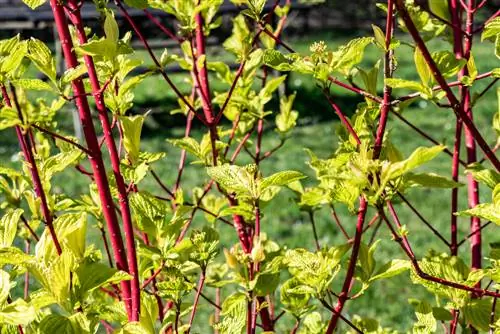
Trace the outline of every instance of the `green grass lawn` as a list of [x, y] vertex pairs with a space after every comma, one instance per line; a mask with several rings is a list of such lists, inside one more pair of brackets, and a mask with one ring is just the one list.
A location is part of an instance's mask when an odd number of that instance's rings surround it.
[[[307, 165], [308, 157], [303, 148], [309, 148], [321, 158], [328, 158], [336, 148], [335, 130], [340, 124], [312, 80], [300, 75], [291, 75], [289, 89], [297, 92], [296, 108], [301, 114], [300, 124], [280, 151], [262, 163], [263, 175], [286, 169], [300, 170], [312, 177], [312, 172]], [[174, 94], [158, 75], [148, 79], [136, 89], [136, 106], [133, 112], [144, 112], [151, 108], [154, 116], [147, 123], [141, 148], [151, 152], [164, 151], [169, 155], [153, 167], [167, 185], [174, 184], [180, 151], [166, 142], [166, 138], [183, 137], [183, 128], [172, 127], [172, 116], [166, 116], [174, 105]], [[382, 324], [404, 332], [410, 330], [414, 317], [412, 308], [407, 302], [408, 298], [432, 298], [425, 290], [412, 284], [407, 274], [375, 284], [361, 297], [348, 303], [345, 312], [346, 316], [357, 314], [363, 317], [375, 317], [381, 320]], [[291, 191], [282, 191], [275, 201], [263, 209], [262, 230], [284, 247], [300, 247], [314, 249], [310, 220], [293, 204]], [[447, 145], [452, 144], [455, 120], [452, 111], [439, 109], [426, 101], [416, 103], [404, 113], [407, 118]], [[450, 190], [414, 190], [406, 196], [438, 230], [448, 237], [450, 214], [449, 202]], [[402, 221], [409, 229], [409, 238], [419, 258], [431, 250], [447, 251], [443, 244], [403, 205], [396, 205]], [[406, 156], [417, 147], [433, 145], [392, 116], [389, 121], [388, 130], [393, 141]], [[490, 143], [494, 143], [495, 137], [490, 125], [493, 114], [498, 108], [495, 90], [493, 88], [477, 105], [474, 116], [480, 129]], [[331, 218], [329, 210], [325, 209], [316, 212], [316, 221], [321, 245], [337, 245], [346, 242]], [[88, 191], [87, 179], [72, 170], [59, 175], [53, 190], [77, 194]], [[352, 36], [325, 33], [312, 37], [291, 39], [289, 44], [295, 47], [300, 52], [306, 52], [311, 41], [323, 39], [332, 51]], [[382, 263], [394, 257], [404, 258], [404, 254], [396, 243], [391, 240], [388, 230], [382, 226], [377, 237], [382, 239], [375, 257]], [[397, 53], [399, 63], [395, 76], [408, 79], [417, 78], [412, 59], [412, 49], [402, 45]], [[495, 60], [492, 44], [484, 43], [473, 48], [480, 73], [493, 68]], [[332, 92], [342, 109], [349, 114], [354, 112], [359, 98], [341, 88], [333, 87]], [[10, 160], [17, 148], [14, 136], [8, 130], [1, 133], [0, 157], [4, 162]], [[187, 165], [183, 184], [186, 192], [206, 179], [206, 175], [201, 175], [199, 166]], [[425, 169], [450, 176], [450, 158], [443, 153], [439, 158], [428, 164]], [[348, 213], [344, 207], [338, 206], [340, 218], [349, 232], [353, 231], [356, 218]], [[205, 304], [196, 320], [197, 332], [205, 333], [209, 307]], [[219, 224], [224, 246], [236, 242], [236, 232]], [[362, 67], [372, 64], [380, 57], [380, 51], [373, 47], [368, 47]], [[270, 129], [264, 137], [264, 149], [273, 148], [280, 138]], [[156, 194], [162, 194], [153, 179], [147, 178], [140, 187]], [[459, 218], [461, 237], [468, 233], [469, 219]], [[293, 326], [292, 318], [284, 318], [278, 330], [278, 334]], [[500, 241], [500, 236], [486, 232], [484, 236], [485, 244]], [[70, 123], [66, 109], [60, 119], [70, 132]], [[464, 244], [460, 254], [468, 261], [468, 245]], [[431, 44], [433, 49], [445, 48], [442, 41]], [[476, 89], [483, 89], [490, 80], [483, 80]], [[335, 291], [340, 290], [342, 276], [334, 286]], [[196, 128], [192, 136], [198, 137], [203, 134]], [[482, 192], [480, 197], [489, 199], [490, 193]], [[182, 76], [175, 76], [174, 80], [179, 83], [183, 80]], [[465, 198], [466, 188], [461, 188], [460, 195]], [[203, 222], [200, 214], [194, 226]], [[220, 54], [216, 56], [227, 60], [227, 55]], [[465, 208], [467, 202], [463, 199], [460, 207]], [[304, 182], [311, 185], [314, 181], [310, 178]], [[241, 163], [250, 162], [242, 158]], [[465, 182], [465, 175], [460, 179]], [[97, 237], [97, 230], [93, 235]]]

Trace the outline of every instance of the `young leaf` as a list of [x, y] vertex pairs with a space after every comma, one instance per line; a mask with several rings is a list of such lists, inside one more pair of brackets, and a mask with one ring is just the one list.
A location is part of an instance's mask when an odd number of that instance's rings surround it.
[[433, 310], [430, 304], [425, 301], [411, 300], [410, 299], [410, 303], [414, 304], [416, 317], [417, 317], [417, 321], [413, 327], [413, 333], [418, 334], [423, 334], [432, 333], [436, 331], [437, 326], [437, 322], [433, 314]]
[[441, 73], [445, 77], [451, 77], [455, 75], [466, 65], [467, 61], [464, 59], [457, 59], [453, 53], [449, 51], [440, 51], [432, 53], [432, 57]]
[[35, 9], [44, 4], [47, 0], [23, 0], [24, 3], [29, 7], [34, 10]]
[[383, 169], [384, 179], [392, 179], [400, 176], [408, 172], [433, 159], [440, 153], [444, 150], [445, 147], [441, 145], [430, 147], [431, 148], [421, 147], [417, 148], [410, 156], [410, 157], [405, 160], [388, 165], [388, 167]]
[[410, 183], [411, 186], [420, 186], [428, 188], [454, 188], [463, 186], [463, 184], [452, 180], [448, 178], [432, 173], [424, 173], [418, 174], [412, 173], [408, 173], [405, 180]]
[[492, 20], [488, 22], [484, 28], [481, 38], [482, 41], [489, 38], [493, 37], [493, 38], [500, 34], [500, 17], [497, 17]]
[[128, 159], [134, 164], [137, 160], [139, 155], [140, 147], [140, 140], [142, 129], [143, 124], [145, 117], [141, 115], [134, 116], [119, 116], [120, 123], [122, 127], [123, 133], [123, 144], [126, 151]]
[[394, 259], [388, 262], [378, 269], [370, 278], [370, 282], [380, 279], [384, 279], [392, 277], [400, 274], [411, 268], [411, 263], [407, 260]]
[[414, 57], [414, 59], [417, 71], [424, 86], [428, 86], [430, 81], [432, 80], [432, 74], [429, 67], [426, 62], [419, 48], [415, 48]]
[[490, 220], [496, 224], [500, 226], [500, 205], [489, 203], [483, 203], [477, 205], [473, 208], [455, 213], [458, 216], [476, 216], [486, 220]]
[[52, 82], [56, 83], [56, 68], [55, 61], [49, 48], [41, 41], [32, 37], [28, 42], [28, 56], [35, 66], [51, 80]]
[[53, 87], [49, 84], [41, 80], [37, 79], [18, 79], [13, 82], [14, 85], [28, 90], [51, 91], [53, 91]]
[[119, 29], [116, 20], [112, 11], [106, 11], [106, 16], [104, 24], [104, 29], [107, 40], [108, 40], [114, 43], [117, 43], [119, 38]]
[[382, 30], [382, 29], [377, 26], [372, 24], [372, 27], [374, 34], [375, 41], [378, 46], [382, 49], [385, 50], [386, 48], [385, 38], [385, 34]]
[[294, 171], [282, 171], [272, 175], [261, 180], [260, 186], [261, 190], [263, 190], [271, 186], [283, 186], [295, 181], [305, 178], [305, 177], [302, 173]]
[[13, 210], [10, 210], [4, 214], [0, 220], [0, 247], [10, 247], [12, 244], [15, 238], [17, 230], [17, 226], [20, 220], [20, 218], [23, 213], [23, 209], [17, 209]]

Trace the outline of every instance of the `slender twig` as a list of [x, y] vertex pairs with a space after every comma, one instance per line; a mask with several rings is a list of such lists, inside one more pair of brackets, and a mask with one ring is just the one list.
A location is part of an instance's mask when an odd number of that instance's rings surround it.
[[[245, 144], [252, 134], [255, 128], [253, 128], [243, 137], [233, 153], [230, 159], [230, 163], [234, 163], [241, 150], [244, 146]], [[256, 157], [255, 158], [256, 160]]]
[[189, 322], [189, 326], [187, 330], [187, 333], [189, 333], [192, 327], [192, 326], [196, 312], [200, 296], [204, 285], [205, 279], [205, 271], [206, 270], [202, 269], [199, 280], [197, 289], [196, 290], [195, 298], [193, 303], [193, 307], [190, 315]]
[[448, 246], [450, 246], [450, 242], [436, 229], [435, 229], [429, 221], [423, 217], [423, 216], [406, 198], [402, 193], [398, 192], [398, 195], [403, 201], [419, 219], [441, 240]]
[[[38, 168], [34, 156], [33, 147], [35, 143], [30, 141], [30, 137], [23, 134], [21, 128], [17, 125], [16, 132], [25, 160], [28, 162], [34, 189], [36, 196], [40, 199], [41, 209], [44, 218], [44, 222], [52, 239], [58, 255], [62, 254], [62, 249], [56, 232], [53, 223], [53, 216], [48, 205], [47, 195], [46, 195]], [[22, 122], [22, 114], [20, 104], [17, 98], [16, 92], [13, 86], [10, 87], [13, 100], [13, 105], [6, 88], [4, 85], [0, 85], [0, 86], [5, 104], [10, 107], [14, 106]]]
[[[119, 270], [129, 271], [124, 244], [121, 234], [121, 230], [113, 202], [104, 164], [91, 115], [89, 104], [86, 98], [80, 95], [86, 93], [83, 83], [82, 78], [76, 78], [72, 83], [73, 93], [78, 96], [76, 103], [82, 125], [84, 134], [88, 149], [91, 153], [89, 157], [98, 191], [102, 205], [103, 215], [107, 225], [110, 234], [111, 242], [116, 263]], [[64, 11], [64, 7], [60, 1], [56, 0], [50, 0], [50, 2], [59, 38], [62, 41], [61, 46], [66, 64], [68, 68], [76, 68], [79, 64], [74, 49], [68, 22]], [[131, 308], [130, 281], [126, 280], [120, 283], [122, 287], [122, 293], [129, 319], [136, 318], [132, 314]]]
[[349, 242], [351, 239], [351, 238], [346, 231], [341, 222], [337, 214], [334, 206], [332, 204], [331, 207], [331, 213], [334, 220], [337, 225], [342, 233]]
[[[111, 125], [109, 120], [104, 98], [103, 93], [110, 82], [109, 80], [101, 87], [95, 65], [93, 59], [90, 55], [84, 55], [85, 64], [87, 68], [92, 91], [103, 130], [105, 140], [109, 153], [113, 174], [115, 179], [118, 192], [119, 208], [122, 220], [126, 246], [126, 256], [129, 272], [132, 276], [131, 285], [131, 321], [138, 321], [140, 313], [140, 293], [138, 265], [136, 249], [134, 237], [132, 218], [124, 179], [121, 172], [120, 161], [120, 156], [113, 137]], [[68, 0], [68, 6], [75, 10], [69, 16], [75, 27], [78, 38], [81, 45], [87, 43], [87, 38], [81, 15], [80, 10], [74, 0]]]
[[[493, 334], [494, 324], [495, 323], [496, 311], [497, 297], [494, 297], [493, 300], [490, 315], [490, 329], [489, 333], [492, 334]], [[499, 291], [497, 288], [496, 292], [498, 293]]]
[[459, 242], [457, 244], [457, 248], [464, 244], [465, 242], [478, 233], [479, 233], [493, 222], [489, 221], [480, 226], [478, 229], [474, 230], [471, 232], [464, 238]]
[[39, 241], [39, 237], [29, 224], [29, 223], [25, 217], [23, 216], [25, 215], [21, 215], [21, 220], [26, 228], [29, 232], [33, 239], [37, 242]]
[[[422, 279], [441, 284], [442, 285], [474, 293], [479, 297], [486, 296], [496, 297], [500, 297], [500, 293], [494, 292], [489, 290], [472, 287], [459, 283], [451, 281], [438, 277], [436, 277], [426, 273], [422, 270], [409, 245], [407, 237], [403, 235], [399, 235], [390, 222], [387, 218], [383, 210], [378, 210], [381, 216], [390, 230], [394, 240], [399, 244], [408, 257], [416, 274]], [[404, 239], [407, 242], [403, 242]]]
[[[174, 91], [178, 97], [188, 108], [191, 111], [196, 115], [197, 115], [196, 111], [192, 105], [190, 104], [172, 81], [166, 72], [162, 67], [160, 63], [154, 54], [150, 46], [145, 37], [127, 11], [122, 4], [120, 0], [115, 0], [115, 3], [120, 10], [127, 21], [131, 26], [134, 31], [143, 44], [151, 58], [155, 64], [158, 70], [168, 84]], [[200, 118], [203, 123], [207, 122], [205, 120]]]
[[[396, 105], [404, 101], [406, 101], [420, 96], [422, 94], [419, 92], [415, 93], [403, 96], [397, 99], [394, 99], [391, 103], [391, 105]], [[477, 81], [486, 78], [491, 77], [492, 73], [490, 70], [489, 72], [483, 73], [477, 76], [473, 81]], [[448, 87], [455, 87], [463, 85], [463, 82], [459, 80], [455, 81], [446, 83]], [[432, 88], [433, 91], [438, 91], [442, 90], [442, 86], [438, 85], [437, 85]]]
[[52, 137], [59, 139], [76, 147], [88, 155], [90, 152], [89, 150], [78, 143], [70, 139], [51, 131], [47, 129], [41, 127], [35, 124], [31, 124], [31, 126], [42, 132], [47, 134], [51, 136]]
[[361, 244], [361, 239], [363, 231], [363, 227], [367, 210], [367, 202], [365, 198], [361, 196], [358, 212], [358, 216], [352, 250], [346, 275], [336, 306], [328, 325], [326, 332], [326, 334], [332, 334], [336, 327], [342, 311], [348, 298], [348, 295], [354, 279], [355, 267], [358, 259], [359, 251]]
[[171, 191], [168, 188], [161, 180], [161, 179], [156, 172], [152, 169], [150, 169], [151, 173], [151, 174], [160, 187], [173, 199], [175, 199], [175, 194]]
[[[392, 112], [392, 116], [393, 115], [411, 128], [423, 137], [436, 145], [443, 145], [443, 144], [433, 138], [428, 134], [410, 122], [399, 113], [397, 112]], [[445, 147], [443, 150], [446, 154], [453, 158], [454, 154], [449, 149]], [[462, 160], [458, 160], [462, 166], [466, 167], [467, 163]]]
[[349, 133], [354, 139], [359, 147], [360, 144], [361, 146], [361, 141], [347, 118], [338, 106], [332, 99], [329, 92], [325, 90], [323, 92], [328, 101], [330, 105], [334, 110]]
[[162, 22], [153, 15], [146, 9], [143, 9], [144, 12], [150, 21], [154, 23], [157, 27], [169, 37], [175, 41], [179, 43], [183, 43], [183, 40], [176, 36], [176, 34], [171, 31], [161, 23]]
[[337, 313], [336, 309], [335, 309], [325, 301], [324, 300], [320, 300], [321, 304], [331, 312], [334, 314], [338, 314], [338, 317], [342, 320], [353, 329], [358, 333], [364, 334], [362, 333], [364, 332], [355, 325], [348, 319], [342, 315], [338, 313]]
[[316, 227], [313, 210], [308, 210], [308, 213], [312, 227], [314, 237], [316, 248], [319, 251], [321, 249], [317, 232]]
[[404, 0], [396, 0], [396, 4], [398, 11], [408, 30], [415, 42], [436, 81], [441, 86], [457, 117], [461, 119], [471, 135], [497, 170], [500, 171], [500, 162], [496, 156], [491, 150], [481, 134], [476, 127], [470, 117], [463, 108], [451, 89], [447, 84], [442, 74], [439, 70], [426, 45], [419, 33], [405, 6]]

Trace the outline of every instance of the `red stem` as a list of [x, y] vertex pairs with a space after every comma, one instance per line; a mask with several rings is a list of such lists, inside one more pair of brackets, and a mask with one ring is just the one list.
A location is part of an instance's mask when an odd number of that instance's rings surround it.
[[[58, 256], [63, 252], [53, 225], [53, 217], [49, 209], [45, 191], [44, 191], [40, 176], [33, 153], [34, 142], [32, 143], [28, 135], [22, 133], [22, 129], [18, 126], [15, 127], [16, 132], [20, 146], [26, 161], [28, 162], [34, 189], [36, 195], [40, 200], [41, 208], [43, 216], [44, 216], [45, 224], [54, 243]], [[5, 104], [9, 107], [13, 107], [5, 85], [1, 85], [0, 87]], [[20, 118], [22, 117], [21, 109], [13, 87], [11, 85], [11, 92], [13, 97], [14, 105]]]
[[[174, 195], [178, 188], [179, 188], [183, 172], [185, 165], [186, 157], [187, 153], [186, 150], [182, 150], [180, 160], [179, 159], [178, 173], [173, 191]], [[185, 138], [189, 137], [191, 131], [193, 118], [194, 117], [193, 113], [189, 111], [187, 117], [185, 132]]]
[[353, 128], [349, 121], [338, 106], [332, 99], [330, 96], [328, 91], [324, 91], [324, 94], [331, 106], [339, 117], [341, 121], [346, 128], [349, 133], [354, 139], [356, 142], [358, 146], [362, 144], [357, 134]]
[[[129, 272], [126, 255], [120, 228], [114, 206], [99, 145], [94, 127], [88, 102], [84, 96], [85, 90], [81, 79], [77, 78], [72, 83], [74, 94], [77, 96], [75, 100], [87, 145], [90, 152], [89, 157], [101, 201], [104, 218], [108, 227], [117, 268]], [[74, 68], [79, 65], [75, 54], [73, 51], [73, 45], [72, 40], [64, 10], [64, 6], [57, 0], [50, 0], [56, 27], [64, 56], [66, 62], [67, 68]], [[130, 319], [137, 318], [132, 313], [131, 308], [130, 281], [121, 281], [123, 298]]]
[[343, 286], [333, 313], [325, 333], [328, 334], [332, 334], [336, 327], [340, 316], [345, 304], [348, 299], [348, 295], [354, 279], [355, 268], [359, 253], [361, 242], [361, 238], [363, 231], [363, 227], [367, 210], [367, 202], [365, 198], [361, 196], [358, 213], [358, 217], [352, 251], [346, 275]]
[[[390, 109], [391, 96], [392, 90], [388, 85], [384, 84], [383, 102], [382, 102], [380, 114], [380, 118], [376, 134], [376, 138], [374, 146], [374, 151], [373, 155], [374, 159], [378, 159], [381, 153], [384, 134]], [[393, 16], [394, 6], [393, 0], [388, 0], [387, 7], [387, 13], [385, 37], [385, 47], [386, 49], [384, 59], [384, 78], [387, 79], [392, 77], [392, 61], [393, 51], [389, 49], [394, 30], [394, 20]]]
[[[92, 57], [88, 55], [84, 55], [84, 60], [87, 68], [92, 91], [98, 112], [99, 117], [103, 130], [106, 145], [108, 149], [110, 157], [111, 165], [116, 182], [119, 204], [123, 225], [126, 244], [127, 258], [129, 272], [133, 277], [131, 281], [131, 298], [132, 316], [131, 321], [138, 321], [140, 313], [140, 291], [138, 269], [136, 249], [133, 230], [133, 226], [125, 182], [120, 170], [120, 159], [113, 136], [110, 122], [108, 116], [95, 65]], [[75, 26], [80, 45], [87, 43], [87, 39], [80, 12], [76, 6], [75, 0], [68, 0], [68, 6], [73, 9], [70, 19]]]
[[175, 34], [167, 28], [153, 15], [146, 9], [144, 9], [144, 12], [150, 21], [154, 23], [157, 27], [169, 37], [179, 43], [182, 43], [182, 40], [178, 38]]
[[398, 192], [399, 197], [403, 200], [403, 201], [427, 227], [429, 227], [434, 234], [448, 246], [450, 246], [450, 242], [448, 242], [444, 236], [426, 219], [423, 216], [404, 196], [400, 193]]
[[192, 310], [190, 315], [189, 322], [189, 327], [187, 330], [187, 334], [189, 334], [191, 330], [194, 319], [196, 312], [200, 296], [201, 293], [204, 286], [205, 278], [205, 271], [203, 268], [199, 279], [198, 286], [196, 292]]
[[[471, 252], [472, 268], [477, 269], [481, 268], [481, 262], [482, 258], [481, 251], [482, 246], [480, 229], [481, 225], [479, 217], [471, 217], [471, 232], [480, 231], [471, 237]], [[478, 183], [473, 177], [471, 173], [467, 174], [468, 202], [469, 208], [472, 208], [479, 204], [479, 187]], [[476, 146], [473, 134], [467, 126], [465, 132], [465, 142], [467, 154], [467, 162], [471, 164], [477, 161]], [[470, 90], [467, 86], [463, 85], [460, 90], [464, 111], [472, 121], [473, 119], [473, 115]], [[469, 0], [467, 4], [468, 6], [466, 18], [466, 32], [472, 32], [473, 24], [473, 9], [475, 5], [475, 0]], [[470, 54], [472, 46], [472, 35], [465, 37], [463, 56], [467, 61], [470, 57]], [[468, 74], [467, 68], [464, 68], [458, 76], [461, 77]]]
[[[206, 58], [205, 38], [203, 29], [204, 21], [201, 13], [197, 13], [195, 17], [196, 23], [195, 35], [196, 49], [196, 54], [197, 55], [193, 54], [193, 67], [198, 71], [197, 75], [200, 86], [197, 90], [202, 102], [203, 109], [206, 121], [212, 127], [214, 124], [214, 119], [211, 102], [211, 97], [209, 85], [208, 74], [206, 64]], [[205, 57], [199, 69], [197, 69], [197, 63], [200, 57]]]
[[[424, 138], [425, 138], [436, 145], [444, 145], [433, 138], [428, 134], [410, 122], [399, 113], [397, 112], [393, 112], [392, 114], [419, 134]], [[445, 147], [443, 151], [451, 157], [453, 158], [454, 154], [454, 153], [447, 148]], [[459, 158], [459, 162], [462, 166], [467, 167], [467, 163], [460, 159]]]
[[416, 273], [420, 278], [447, 286], [466, 291], [471, 292], [481, 297], [483, 296], [500, 297], [500, 293], [494, 292], [489, 290], [472, 287], [430, 275], [422, 271], [419, 265], [417, 260], [413, 254], [413, 251], [408, 247], [409, 243], [407, 237], [403, 235], [399, 235], [394, 228], [387, 218], [383, 210], [379, 210], [380, 215], [386, 223], [390, 230], [394, 240], [400, 244], [400, 246], [409, 258]]
[[[458, 187], [452, 189], [451, 194], [451, 221], [450, 225], [451, 233], [451, 238], [450, 249], [451, 255], [456, 256], [458, 253], [458, 246], [457, 242], [458, 238], [457, 217], [454, 213], [458, 211]], [[461, 140], [462, 126], [462, 122], [458, 119], [456, 123], [455, 137], [452, 166], [452, 180], [458, 183], [459, 172], [460, 170], [459, 165]]]
[[401, 17], [404, 22], [406, 27], [417, 45], [422, 54], [425, 61], [429, 67], [435, 79], [445, 93], [447, 98], [457, 117], [462, 120], [466, 127], [470, 131], [471, 135], [497, 170], [500, 171], [500, 162], [496, 156], [492, 151], [466, 112], [462, 107], [461, 104], [455, 96], [437, 66], [411, 18], [405, 7], [404, 0], [396, 0], [396, 6]]

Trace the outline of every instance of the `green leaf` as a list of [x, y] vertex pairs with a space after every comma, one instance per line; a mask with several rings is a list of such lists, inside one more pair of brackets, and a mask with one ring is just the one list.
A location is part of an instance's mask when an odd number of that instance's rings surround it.
[[439, 145], [432, 147], [428, 148], [424, 147], [419, 147], [405, 160], [384, 166], [382, 171], [383, 179], [388, 179], [387, 180], [396, 178], [412, 170], [433, 159], [440, 153], [444, 150], [445, 146]]
[[9, 304], [0, 311], [0, 323], [10, 325], [27, 325], [35, 320], [36, 315], [35, 308], [23, 300], [22, 299], [18, 299], [13, 302]]
[[128, 159], [134, 164], [137, 160], [139, 155], [140, 147], [140, 140], [142, 129], [143, 124], [145, 117], [141, 115], [137, 115], [135, 116], [119, 116], [118, 118], [122, 127], [123, 133], [123, 144], [126, 151]]
[[127, 5], [138, 9], [145, 9], [149, 6], [148, 1], [149, 0], [124, 0]]
[[246, 323], [246, 315], [245, 315], [247, 304], [247, 300], [246, 296], [242, 293], [235, 293], [226, 298], [222, 305], [222, 309], [221, 313], [222, 317], [222, 321], [214, 325], [214, 328], [218, 330], [222, 334], [226, 334], [241, 333]]
[[266, 84], [259, 93], [260, 98], [261, 96], [262, 104], [264, 104], [271, 100], [273, 92], [283, 83], [286, 78], [286, 74], [272, 79], [267, 81]]
[[[87, 220], [87, 216], [85, 212], [78, 213], [66, 213], [54, 219], [53, 223], [57, 237], [63, 249], [68, 249], [75, 257], [83, 257], [85, 250], [85, 240]], [[47, 228], [45, 229], [36, 246], [35, 253], [37, 258], [44, 260], [46, 262], [57, 256], [57, 253], [51, 236]]]
[[372, 26], [371, 24], [374, 34], [375, 42], [381, 49], [386, 50], [385, 34], [382, 30], [382, 29], [377, 26], [372, 24]]
[[16, 110], [10, 107], [4, 106], [4, 107], [0, 109], [0, 130], [4, 130], [4, 129], [16, 126], [21, 124], [21, 122], [19, 118], [19, 116]]
[[386, 78], [385, 80], [385, 84], [392, 88], [401, 89], [406, 89], [415, 90], [421, 92], [426, 92], [426, 87], [419, 83], [418, 82], [401, 79], [395, 78]]
[[365, 48], [373, 41], [373, 37], [360, 37], [362, 38], [357, 38], [350, 41], [345, 45], [340, 47], [338, 51], [332, 53], [332, 59], [331, 66], [333, 70], [339, 71], [347, 75], [352, 67], [360, 63], [363, 57]]
[[9, 55], [3, 59], [0, 65], [0, 72], [6, 73], [7, 75], [11, 75], [21, 64], [28, 51], [28, 46], [26, 42], [18, 42], [12, 49]]
[[71, 309], [70, 298], [71, 273], [75, 268], [75, 258], [68, 250], [63, 250], [61, 255], [54, 254], [51, 258], [45, 259], [41, 259], [40, 257], [28, 264], [28, 268], [31, 274], [37, 279], [40, 284], [53, 298], [55, 302], [56, 302], [66, 309]]
[[370, 278], [370, 282], [380, 279], [384, 279], [392, 277], [400, 274], [411, 268], [411, 263], [407, 260], [395, 259], [388, 262], [377, 270]]
[[124, 327], [120, 329], [117, 333], [118, 334], [153, 334], [148, 329], [139, 322], [128, 322], [128, 323], [124, 325]]
[[[490, 320], [492, 308], [492, 298], [486, 299], [478, 299], [470, 300], [461, 310], [466, 322], [471, 325], [475, 328], [483, 332], [488, 332], [490, 329]], [[494, 319], [498, 319], [500, 315], [500, 310], [496, 308]]]
[[237, 56], [239, 60], [247, 59], [246, 58], [251, 49], [251, 45], [252, 37], [246, 23], [243, 15], [238, 15], [233, 21], [233, 25], [232, 34], [223, 44], [224, 48]]
[[199, 143], [194, 139], [190, 137], [185, 137], [181, 139], [168, 139], [168, 142], [175, 146], [179, 147], [184, 150], [192, 154], [197, 157], [200, 157], [201, 153], [200, 154], [201, 150]]
[[11, 288], [16, 284], [10, 282], [10, 277], [8, 273], [3, 270], [0, 270], [0, 309], [2, 309], [5, 305], [9, 296]]
[[419, 74], [422, 84], [427, 87], [432, 79], [432, 74], [429, 67], [426, 62], [419, 48], [415, 48], [414, 56], [415, 66], [416, 64], [417, 73]]
[[114, 16], [114, 13], [111, 11], [106, 11], [106, 16], [104, 24], [104, 30], [107, 40], [108, 40], [114, 43], [117, 43], [119, 38], [119, 30], [118, 25]]
[[263, 60], [266, 65], [270, 67], [279, 71], [290, 71], [291, 69], [290, 60], [283, 55], [282, 53], [274, 49], [268, 49], [264, 51], [264, 53]]
[[412, 173], [408, 173], [405, 180], [410, 183], [410, 186], [421, 186], [427, 188], [455, 188], [460, 187], [464, 185], [463, 183], [456, 182], [448, 178], [432, 173], [424, 173], [418, 174]]
[[133, 278], [128, 273], [111, 268], [107, 265], [100, 263], [82, 263], [75, 272], [78, 277], [79, 285], [78, 289], [83, 293], [87, 293], [92, 291], [103, 286], [110, 284], [118, 283], [124, 280], [129, 280]]
[[450, 18], [450, 14], [448, 6], [448, 1], [446, 0], [431, 0], [433, 1], [429, 1], [429, 7], [432, 12], [433, 13], [439, 17], [449, 22], [451, 21]]
[[439, 51], [432, 53], [432, 57], [436, 64], [439, 70], [444, 77], [451, 77], [455, 75], [466, 65], [467, 61], [464, 59], [457, 59], [453, 53], [449, 51]]
[[37, 79], [19, 79], [12, 82], [15, 86], [30, 90], [47, 91], [53, 91], [54, 89], [51, 85], [41, 80]]
[[83, 54], [94, 56], [102, 56], [111, 59], [115, 56], [117, 48], [117, 44], [110, 40], [102, 38], [103, 39], [93, 40], [79, 46], [75, 47], [75, 49]]
[[500, 226], [500, 205], [488, 203], [477, 204], [474, 208], [454, 213], [458, 216], [474, 216], [479, 217], [486, 220], [490, 220], [496, 224]]
[[68, 84], [79, 78], [85, 74], [87, 73], [87, 69], [85, 65], [81, 64], [76, 67], [67, 69], [62, 76], [60, 80], [62, 84]]
[[297, 111], [292, 110], [293, 103], [295, 99], [296, 94], [293, 94], [288, 97], [284, 96], [280, 98], [280, 113], [276, 115], [276, 130], [282, 135], [287, 133], [296, 126], [296, 122], [299, 116]]
[[28, 43], [28, 56], [35, 66], [43, 73], [53, 82], [56, 83], [56, 68], [55, 61], [49, 48], [41, 41], [32, 37]]
[[32, 259], [32, 257], [23, 252], [19, 249], [14, 247], [3, 247], [5, 248], [0, 248], [0, 267], [2, 267], [7, 264], [14, 265], [23, 265], [25, 264]]
[[208, 175], [227, 190], [235, 192], [239, 196], [250, 197], [256, 199], [259, 197], [259, 189], [257, 184], [255, 181], [255, 174], [257, 170], [255, 165], [248, 165], [244, 167], [226, 164], [221, 166], [212, 167], [208, 167], [207, 170]]
[[490, 169], [484, 168], [480, 163], [475, 163], [467, 166], [466, 173], [471, 173], [474, 179], [479, 182], [483, 183], [491, 189], [495, 189], [496, 185], [500, 183], [500, 173]]
[[249, 8], [252, 12], [254, 17], [258, 19], [260, 16], [264, 8], [266, 1], [267, 0], [248, 0], [248, 4]]
[[158, 232], [158, 228], [164, 224], [161, 223], [165, 220], [165, 216], [171, 211], [169, 204], [156, 198], [147, 192], [142, 191], [133, 193], [129, 198], [131, 208], [132, 208], [137, 224], [142, 231], [155, 234]]
[[69, 317], [66, 317], [61, 315], [55, 314], [51, 314], [45, 317], [40, 323], [39, 328], [40, 334], [62, 333], [67, 334], [81, 334], [95, 332], [90, 330], [85, 322], [86, 319], [80, 319], [80, 317], [86, 317], [81, 313], [77, 313]]
[[426, 301], [410, 300], [410, 303], [414, 304], [416, 317], [417, 317], [417, 321], [413, 327], [413, 333], [418, 334], [426, 334], [435, 332], [437, 328], [437, 322], [435, 318], [434, 318], [432, 306], [428, 303]]
[[26, 5], [32, 9], [35, 9], [44, 4], [47, 0], [22, 0]]
[[495, 37], [500, 34], [500, 17], [496, 17], [487, 24], [486, 25], [481, 36], [481, 40], [483, 41], [485, 39], [490, 39], [491, 37]]
[[262, 179], [260, 185], [261, 191], [271, 186], [283, 186], [295, 181], [305, 178], [305, 177], [301, 172], [291, 171], [282, 171], [274, 174], [268, 177]]
[[14, 210], [10, 210], [1, 217], [0, 222], [0, 247], [10, 247], [14, 241], [17, 231], [17, 226], [20, 220], [20, 218], [23, 213], [23, 209], [16, 209]]

